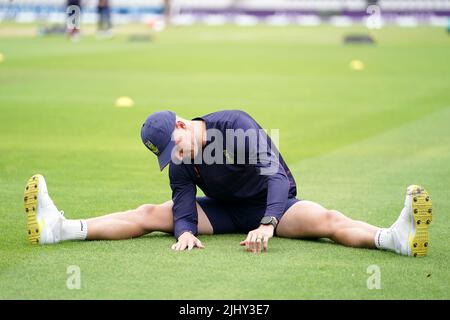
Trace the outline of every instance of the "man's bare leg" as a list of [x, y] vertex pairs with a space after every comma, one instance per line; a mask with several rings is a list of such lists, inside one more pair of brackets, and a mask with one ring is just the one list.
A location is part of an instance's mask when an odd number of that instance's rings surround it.
[[[173, 233], [173, 224], [172, 201], [168, 201], [159, 205], [146, 204], [142, 205], [135, 209], [123, 212], [119, 212], [93, 218], [86, 220], [88, 228], [87, 240], [113, 240], [126, 239], [138, 237], [154, 231]], [[198, 234], [212, 234], [213, 230], [212, 226], [202, 208], [197, 203], [198, 219]]]
[[316, 203], [309, 201], [299, 201], [288, 209], [281, 219], [276, 232], [278, 236], [292, 238], [328, 238], [338, 243], [346, 246], [368, 248], [375, 248], [375, 243], [374, 241], [375, 235], [380, 228], [376, 227], [364, 222], [354, 220], [335, 210], [329, 210]]

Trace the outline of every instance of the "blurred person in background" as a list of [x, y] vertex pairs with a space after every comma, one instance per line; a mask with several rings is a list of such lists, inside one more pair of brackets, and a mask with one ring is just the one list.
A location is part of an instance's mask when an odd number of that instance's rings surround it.
[[170, 25], [171, 21], [171, 0], [164, 0], [164, 17], [165, 23], [167, 26]]
[[99, 0], [98, 3], [97, 10], [98, 8], [98, 37], [103, 38], [112, 38], [112, 30], [111, 15], [109, 3], [109, 0]]
[[[81, 0], [67, 0], [66, 13], [67, 14], [66, 33], [71, 40], [74, 41], [78, 41], [80, 36], [80, 27], [79, 25], [81, 17], [75, 15], [80, 15], [81, 13]], [[70, 8], [77, 5], [78, 9]]]

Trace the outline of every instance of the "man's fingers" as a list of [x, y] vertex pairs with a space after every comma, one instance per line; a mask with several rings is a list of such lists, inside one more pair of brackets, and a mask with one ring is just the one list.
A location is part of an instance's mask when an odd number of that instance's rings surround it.
[[246, 245], [247, 251], [251, 251], [252, 249], [251, 250], [252, 246], [252, 238], [253, 234], [251, 233], [250, 232], [246, 240]]
[[195, 244], [198, 248], [204, 248], [203, 244], [202, 243], [199, 239], [196, 239]]
[[201, 248], [205, 248], [204, 247], [200, 240], [195, 237], [190, 237], [192, 238], [182, 238], [175, 243], [171, 247], [172, 250], [181, 251], [186, 250], [184, 249], [191, 250], [195, 247]]
[[187, 240], [183, 240], [180, 246], [180, 251], [182, 251], [186, 249], [188, 245], [188, 241]]
[[251, 236], [251, 233], [249, 233], [244, 241], [241, 241], [240, 245], [241, 244], [243, 246], [248, 246]]
[[183, 250], [181, 249], [183, 245], [183, 241], [179, 241], [176, 249], [178, 251]]
[[250, 241], [250, 250], [253, 252], [257, 251], [256, 250], [256, 242], [257, 234], [252, 234]]
[[268, 241], [270, 237], [269, 236], [262, 233], [256, 232], [259, 230], [255, 230], [250, 232], [245, 240], [240, 242], [241, 247], [242, 246], [246, 246], [247, 251], [258, 253], [262, 252], [263, 250], [266, 251], [268, 250]]
[[268, 242], [269, 238], [268, 236], [264, 236], [263, 241], [264, 252], [265, 251], [269, 250], [268, 249]]
[[257, 236], [256, 243], [256, 252], [260, 253], [261, 251], [261, 236]]
[[257, 253], [268, 250], [268, 243], [269, 239], [273, 236], [273, 232], [266, 228], [261, 226], [260, 228], [253, 230], [249, 232], [247, 237], [245, 240], [240, 242], [240, 246], [246, 246], [246, 250], [250, 252]]
[[193, 239], [189, 239], [188, 243], [188, 247], [187, 247], [189, 251], [193, 249], [192, 248], [194, 247], [194, 241]]

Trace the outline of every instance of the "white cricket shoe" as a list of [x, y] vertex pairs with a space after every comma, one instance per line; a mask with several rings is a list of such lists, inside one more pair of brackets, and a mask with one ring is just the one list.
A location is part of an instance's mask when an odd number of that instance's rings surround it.
[[429, 226], [432, 220], [432, 204], [430, 196], [422, 186], [412, 185], [407, 188], [407, 192], [405, 200], [405, 205], [397, 221], [389, 228], [389, 232], [391, 232], [394, 243], [395, 251], [400, 254], [410, 256], [426, 256], [429, 245]]
[[36, 174], [29, 179], [25, 188], [24, 197], [25, 211], [27, 215], [27, 223], [28, 237], [31, 244], [50, 244], [59, 242], [61, 238], [62, 223], [64, 220], [63, 212], [58, 210], [49, 196], [45, 180], [42, 175]]

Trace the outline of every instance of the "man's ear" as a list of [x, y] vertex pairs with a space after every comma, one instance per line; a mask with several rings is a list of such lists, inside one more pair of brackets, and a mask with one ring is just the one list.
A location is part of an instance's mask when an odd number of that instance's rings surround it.
[[186, 123], [180, 120], [176, 121], [176, 128], [179, 129], [179, 128], [186, 129]]

